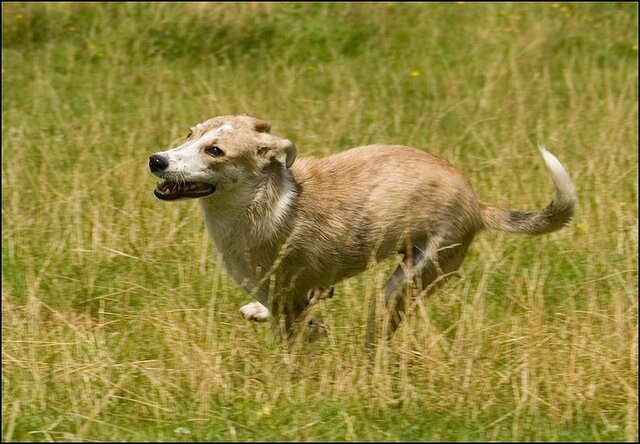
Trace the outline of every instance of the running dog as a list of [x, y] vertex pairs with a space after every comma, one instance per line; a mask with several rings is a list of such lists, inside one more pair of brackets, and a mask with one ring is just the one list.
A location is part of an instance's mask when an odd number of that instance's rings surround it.
[[403, 317], [408, 292], [431, 289], [460, 266], [475, 235], [484, 229], [500, 230], [518, 234], [540, 235], [560, 229], [572, 219], [575, 202], [575, 188], [568, 174], [556, 157], [540, 146], [540, 151], [556, 188], [555, 197], [545, 209], [532, 212], [508, 210], [480, 201], [463, 173], [448, 162], [418, 149], [399, 145], [372, 145], [357, 147], [322, 159], [298, 158], [294, 142], [271, 134], [270, 122], [248, 116], [218, 116], [192, 127], [183, 144], [175, 148], [153, 154], [149, 159], [150, 171], [162, 180], [154, 190], [155, 197], [167, 201], [194, 198], [199, 199], [207, 229], [227, 271], [256, 301], [241, 307], [244, 318], [257, 321], [284, 319], [285, 331], [290, 332], [309, 306], [333, 294], [333, 287], [337, 282], [360, 273], [372, 264], [398, 253], [404, 258], [384, 286], [369, 320], [369, 341], [377, 334], [373, 323], [383, 320], [387, 335], [393, 334]]

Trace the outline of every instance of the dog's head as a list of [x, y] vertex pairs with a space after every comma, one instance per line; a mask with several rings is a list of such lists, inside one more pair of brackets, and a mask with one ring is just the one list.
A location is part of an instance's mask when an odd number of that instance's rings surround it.
[[220, 116], [205, 121], [191, 128], [184, 142], [175, 148], [153, 154], [149, 159], [149, 167], [152, 173], [165, 180], [154, 189], [155, 196], [163, 200], [175, 200], [183, 198], [199, 198], [211, 195], [217, 191], [230, 191], [257, 176], [262, 171], [276, 162], [281, 163], [280, 156], [284, 156], [284, 164], [288, 169], [296, 158], [296, 147], [292, 142], [270, 134], [270, 122], [248, 116]]

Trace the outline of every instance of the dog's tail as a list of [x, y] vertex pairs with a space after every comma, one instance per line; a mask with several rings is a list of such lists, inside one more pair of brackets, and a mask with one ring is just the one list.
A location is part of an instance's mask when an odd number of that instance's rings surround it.
[[481, 216], [486, 228], [510, 232], [512, 233], [538, 235], [553, 232], [565, 226], [571, 219], [574, 213], [575, 199], [575, 188], [568, 174], [562, 165], [554, 155], [547, 151], [543, 145], [539, 145], [539, 149], [550, 172], [556, 188], [556, 195], [552, 202], [541, 211], [527, 212], [503, 209], [487, 203], [481, 202]]

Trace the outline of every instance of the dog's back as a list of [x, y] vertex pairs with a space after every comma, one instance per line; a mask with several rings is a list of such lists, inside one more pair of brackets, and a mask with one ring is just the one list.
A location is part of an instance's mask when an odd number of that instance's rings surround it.
[[468, 243], [482, 226], [479, 203], [468, 181], [457, 168], [437, 157], [413, 148], [394, 145], [369, 145], [348, 150], [339, 154], [320, 159], [299, 158], [290, 170], [300, 187], [295, 222], [300, 228], [291, 252], [293, 262], [313, 264], [311, 274], [317, 275], [315, 285], [330, 285], [323, 279], [338, 280], [360, 272], [373, 261], [379, 261], [394, 253], [405, 251], [411, 244], [423, 241], [436, 232], [446, 232], [451, 243], [463, 242]]

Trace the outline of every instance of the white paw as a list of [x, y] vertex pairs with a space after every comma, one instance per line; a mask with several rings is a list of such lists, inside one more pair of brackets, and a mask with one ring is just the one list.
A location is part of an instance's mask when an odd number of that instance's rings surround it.
[[240, 312], [244, 318], [251, 321], [260, 322], [265, 322], [270, 320], [271, 316], [269, 310], [265, 306], [258, 302], [252, 302], [245, 305], [240, 308]]

